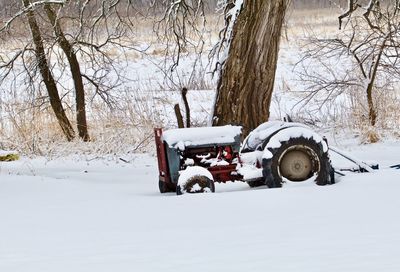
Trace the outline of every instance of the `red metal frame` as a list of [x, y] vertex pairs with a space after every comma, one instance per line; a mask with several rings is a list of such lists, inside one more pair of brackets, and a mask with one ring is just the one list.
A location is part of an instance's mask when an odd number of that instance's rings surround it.
[[207, 168], [210, 172], [216, 182], [222, 182], [224, 183], [228, 181], [233, 181], [242, 180], [243, 178], [242, 176], [238, 174], [232, 174], [236, 172], [236, 170], [237, 164], [228, 164], [230, 165], [223, 166], [219, 166], [209, 167]]
[[155, 140], [157, 152], [158, 165], [159, 173], [159, 179], [162, 181], [170, 184], [171, 182], [171, 177], [170, 177], [168, 165], [166, 153], [164, 144], [162, 140], [162, 129], [160, 128], [156, 128], [154, 129], [155, 135]]

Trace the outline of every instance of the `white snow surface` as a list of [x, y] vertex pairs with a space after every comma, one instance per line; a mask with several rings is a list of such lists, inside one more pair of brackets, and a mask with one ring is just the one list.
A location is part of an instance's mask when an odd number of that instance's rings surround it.
[[378, 172], [362, 174], [348, 174], [335, 185], [319, 187], [312, 182], [299, 183], [289, 182], [280, 189], [250, 188], [243, 182], [216, 184], [216, 193], [177, 196], [173, 193], [160, 194], [157, 187], [158, 175], [156, 158], [145, 155], [136, 155], [130, 164], [113, 161], [62, 159], [51, 161], [23, 158], [19, 161], [0, 164], [0, 272], [44, 272], [175, 271], [287, 271], [324, 272], [351, 271], [374, 272], [379, 271], [400, 272], [399, 248], [400, 240], [399, 194], [400, 188], [400, 171], [385, 169], [388, 165], [399, 163], [400, 143], [393, 143], [362, 146], [352, 145], [349, 153], [366, 161], [373, 160], [381, 162], [384, 169]]
[[0, 148], [0, 156], [5, 156], [14, 154], [18, 154], [19, 153], [15, 151], [11, 151], [1, 150]]
[[173, 147], [178, 148], [182, 150], [187, 146], [199, 145], [213, 143], [217, 144], [230, 143], [235, 143], [235, 136], [240, 135], [242, 127], [236, 126], [226, 125], [228, 126], [212, 127], [189, 128], [179, 129], [174, 129], [168, 130], [163, 132], [163, 139], [169, 146]]

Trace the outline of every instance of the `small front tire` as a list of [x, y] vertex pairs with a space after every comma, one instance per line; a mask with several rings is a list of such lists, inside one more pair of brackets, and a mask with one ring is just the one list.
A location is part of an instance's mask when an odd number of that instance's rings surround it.
[[215, 191], [215, 186], [214, 181], [205, 176], [197, 175], [196, 175], [187, 180], [185, 184], [179, 185], [177, 185], [177, 187], [176, 191], [177, 195], [181, 195], [185, 193], [203, 193], [210, 192], [214, 193]]

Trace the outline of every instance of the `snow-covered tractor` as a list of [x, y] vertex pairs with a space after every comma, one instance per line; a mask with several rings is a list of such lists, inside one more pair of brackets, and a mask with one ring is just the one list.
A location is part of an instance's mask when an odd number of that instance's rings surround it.
[[190, 128], [167, 130], [155, 129], [155, 134], [159, 171], [159, 188], [161, 193], [174, 192], [178, 194], [186, 193], [215, 192], [214, 182], [242, 181], [248, 183], [251, 188], [265, 185], [270, 188], [281, 187], [286, 180], [300, 182], [313, 179], [317, 185], [334, 184], [334, 171], [329, 157], [327, 141], [322, 137], [303, 124], [282, 122], [277, 121], [264, 123], [251, 132], [241, 144], [241, 126], [230, 126], [199, 128]]

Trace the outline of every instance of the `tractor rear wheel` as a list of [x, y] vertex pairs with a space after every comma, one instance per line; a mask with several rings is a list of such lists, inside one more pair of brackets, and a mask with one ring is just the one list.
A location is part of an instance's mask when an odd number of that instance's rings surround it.
[[312, 138], [306, 138], [301, 136], [299, 137], [290, 138], [289, 140], [280, 142], [281, 146], [274, 148], [268, 148], [268, 151], [272, 153], [272, 158], [268, 159], [263, 159], [263, 176], [268, 187], [272, 188], [281, 187], [284, 179], [295, 182], [301, 182], [309, 179], [314, 176], [317, 185], [325, 185], [334, 183], [332, 172], [333, 172], [327, 149], [325, 152], [322, 143], [317, 142]]

